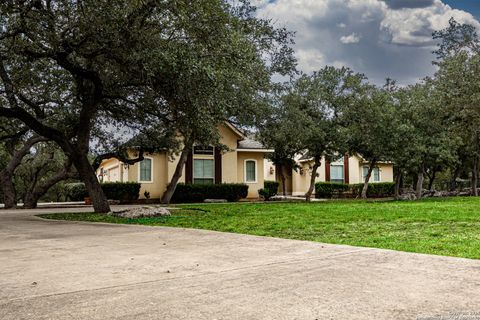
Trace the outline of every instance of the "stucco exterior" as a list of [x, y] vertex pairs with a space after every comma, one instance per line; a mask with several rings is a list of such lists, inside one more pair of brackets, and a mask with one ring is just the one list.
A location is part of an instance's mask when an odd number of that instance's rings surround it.
[[[271, 151], [263, 148], [249, 149], [239, 147], [239, 142], [246, 138], [233, 127], [229, 125], [219, 125], [219, 132], [221, 136], [220, 142], [229, 149], [221, 153], [221, 183], [246, 183], [249, 187], [248, 198], [253, 199], [259, 197], [258, 190], [263, 187], [265, 171], [264, 166], [265, 154]], [[106, 182], [112, 182], [119, 181], [124, 182], [129, 181], [141, 183], [140, 198], [145, 198], [145, 192], [148, 192], [150, 198], [161, 198], [167, 186], [173, 175], [178, 163], [179, 155], [169, 154], [166, 151], [152, 154], [145, 154], [145, 159], [152, 159], [151, 173], [152, 177], [151, 181], [139, 181], [140, 162], [132, 165], [124, 165], [122, 162], [115, 158], [104, 160], [97, 172], [100, 180]], [[245, 160], [254, 160], [256, 163], [256, 179], [253, 183], [245, 180]], [[215, 160], [214, 155], [192, 154], [192, 160], [201, 159], [210, 159]], [[186, 168], [184, 168], [179, 182], [184, 183], [186, 178]], [[130, 157], [136, 157], [132, 151]]]
[[[300, 155], [297, 159], [298, 170], [286, 170], [285, 174], [287, 178], [286, 183], [286, 187], [287, 193], [296, 196], [303, 196], [307, 191], [310, 185], [311, 169], [313, 162], [309, 160], [302, 160]], [[337, 161], [330, 164], [326, 162], [323, 158], [321, 162], [323, 164], [318, 168], [317, 173], [316, 182], [323, 182], [328, 181], [326, 165], [341, 165], [349, 172], [344, 172], [344, 178], [345, 180], [348, 174], [348, 182], [344, 180], [344, 183], [354, 184], [359, 183], [363, 183], [363, 167], [369, 165], [363, 159], [358, 156], [350, 156], [348, 159], [348, 168], [346, 168], [345, 159], [342, 158]], [[379, 180], [374, 182], [372, 177], [370, 183], [387, 182], [393, 182], [393, 163], [381, 163], [377, 165], [379, 172]], [[265, 180], [275, 180], [280, 182], [279, 175], [274, 165], [266, 159], [264, 164], [265, 176]], [[282, 189], [280, 186], [280, 192]]]
[[[263, 166], [264, 158], [264, 154], [257, 152], [238, 152], [237, 171], [237, 181], [241, 183], [245, 183], [249, 186], [248, 193], [248, 198], [259, 198], [258, 190], [263, 188], [264, 182], [264, 164]], [[247, 182], [245, 178], [245, 162], [248, 160], [252, 160], [256, 162], [256, 166], [257, 170], [256, 175], [256, 182]]]

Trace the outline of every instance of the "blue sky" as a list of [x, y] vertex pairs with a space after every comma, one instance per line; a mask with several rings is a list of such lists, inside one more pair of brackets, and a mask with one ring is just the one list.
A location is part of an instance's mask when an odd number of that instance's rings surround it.
[[402, 85], [412, 84], [427, 76], [432, 75], [435, 71], [432, 61], [435, 57], [432, 53], [436, 45], [431, 36], [433, 31], [445, 28], [448, 24], [448, 20], [453, 17], [459, 22], [472, 24], [480, 30], [480, 0], [252, 0], [259, 8], [258, 15], [272, 20], [276, 24], [296, 32], [295, 47], [299, 70], [308, 73], [321, 69], [326, 65], [346, 66], [366, 75], [373, 83], [381, 85], [387, 77], [395, 79]]
[[478, 0], [445, 0], [444, 2], [452, 7], [457, 9], [464, 10], [471, 13], [473, 15], [478, 19], [480, 18], [480, 1]]

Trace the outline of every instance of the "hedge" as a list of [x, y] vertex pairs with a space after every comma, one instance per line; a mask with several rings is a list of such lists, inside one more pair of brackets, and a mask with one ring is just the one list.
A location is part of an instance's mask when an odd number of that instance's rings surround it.
[[[141, 186], [140, 183], [132, 182], [106, 182], [101, 184], [102, 189], [108, 199], [114, 200], [118, 200], [124, 202], [133, 201], [138, 199]], [[73, 201], [82, 201], [86, 197], [88, 197], [88, 193], [84, 184], [85, 183], [70, 183], [65, 185], [68, 199], [69, 198]]]
[[279, 182], [273, 181], [264, 181], [264, 188], [258, 190], [259, 195], [265, 200], [267, 201], [272, 197], [276, 195], [277, 195], [278, 192]]
[[318, 198], [330, 198], [334, 196], [340, 196], [349, 191], [350, 188], [348, 184], [339, 183], [333, 182], [317, 182], [315, 185], [315, 197]]
[[[364, 183], [354, 184], [347, 184], [328, 182], [319, 182], [315, 184], [315, 192], [317, 198], [330, 198], [336, 196], [336, 197], [349, 196], [356, 198], [361, 196]], [[367, 197], [378, 198], [386, 197], [390, 197], [394, 195], [395, 183], [391, 182], [385, 182], [381, 183], [369, 183], [367, 191]]]
[[[394, 196], [395, 182], [383, 182], [381, 183], [369, 183], [367, 191], [367, 197], [372, 197], [376, 198], [389, 197]], [[360, 197], [364, 184], [360, 183], [361, 184], [355, 184], [351, 185], [352, 193], [354, 197]]]
[[248, 185], [244, 184], [227, 183], [223, 184], [187, 184], [179, 183], [176, 188], [171, 201], [175, 203], [189, 203], [202, 202], [206, 199], [225, 199], [230, 202], [234, 202], [247, 197], [248, 193]]

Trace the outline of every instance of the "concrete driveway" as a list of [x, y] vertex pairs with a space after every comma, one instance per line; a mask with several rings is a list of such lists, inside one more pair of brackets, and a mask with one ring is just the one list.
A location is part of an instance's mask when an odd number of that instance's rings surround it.
[[0, 319], [247, 319], [454, 319], [455, 314], [462, 314], [471, 319], [480, 318], [480, 261], [399, 252], [384, 250], [343, 246], [187, 229], [62, 222], [42, 220], [33, 216], [34, 211], [12, 211], [0, 210]]

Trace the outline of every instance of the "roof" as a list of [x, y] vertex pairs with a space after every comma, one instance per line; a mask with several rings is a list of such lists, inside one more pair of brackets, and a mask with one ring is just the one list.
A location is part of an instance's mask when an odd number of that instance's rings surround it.
[[273, 150], [268, 149], [261, 143], [257, 141], [250, 138], [246, 138], [243, 140], [238, 141], [237, 147], [237, 151], [258, 151], [269, 152], [273, 152]]
[[241, 130], [235, 125], [229, 121], [225, 121], [225, 125], [229, 128], [236, 134], [241, 138], [246, 138], [246, 137], [243, 131]]
[[313, 157], [308, 154], [309, 153], [305, 153], [297, 160], [301, 162], [305, 162], [312, 161], [313, 159]]

